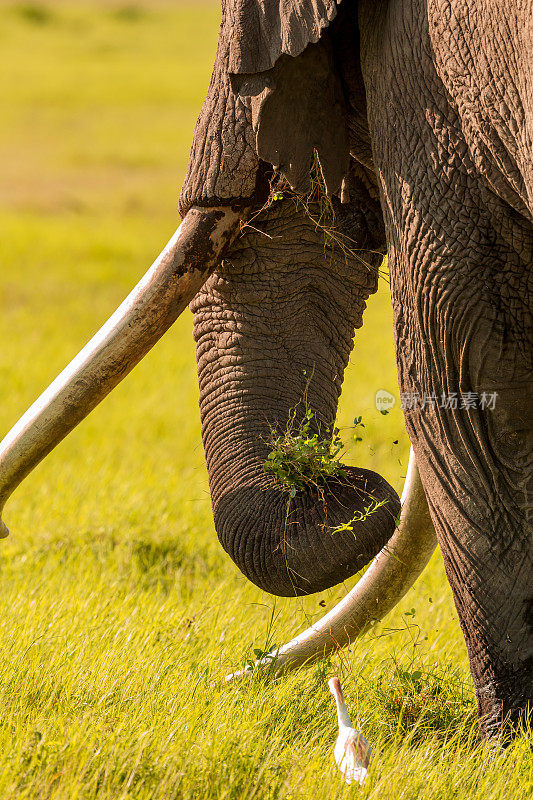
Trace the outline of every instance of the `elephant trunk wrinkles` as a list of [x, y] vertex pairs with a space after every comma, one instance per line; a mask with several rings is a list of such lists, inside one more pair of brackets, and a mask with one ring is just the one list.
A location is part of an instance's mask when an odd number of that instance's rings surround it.
[[[246, 576], [263, 589], [284, 596], [312, 593], [334, 585], [358, 571], [380, 550], [393, 533], [400, 504], [395, 492], [380, 476], [365, 470], [347, 467], [347, 477], [332, 479], [321, 490], [314, 487], [298, 492], [288, 505], [288, 497], [262, 469], [271, 448], [268, 442], [272, 428], [283, 430], [294, 407], [300, 420], [307, 406], [314, 412], [313, 424], [321, 437], [332, 431], [344, 372], [352, 346], [353, 329], [360, 327], [366, 298], [376, 289], [378, 256], [366, 254], [364, 260], [335, 248], [326, 250], [324, 237], [307, 215], [295, 207], [293, 201], [283, 202], [254, 225], [262, 231], [245, 235], [190, 305], [194, 312], [203, 435], [216, 528], [221, 544]], [[331, 533], [337, 525], [350, 521], [356, 511], [383, 499], [387, 503], [351, 531]]]

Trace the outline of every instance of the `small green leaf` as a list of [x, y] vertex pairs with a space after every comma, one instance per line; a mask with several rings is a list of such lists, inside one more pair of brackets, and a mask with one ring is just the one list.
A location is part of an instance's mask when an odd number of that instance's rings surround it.
[[353, 532], [353, 526], [350, 520], [350, 522], [342, 524], [333, 529], [332, 533], [334, 534], [344, 532]]

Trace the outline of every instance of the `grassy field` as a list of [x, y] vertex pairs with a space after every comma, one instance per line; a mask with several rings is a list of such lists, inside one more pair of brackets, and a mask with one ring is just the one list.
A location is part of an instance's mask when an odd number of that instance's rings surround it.
[[[399, 608], [379, 628], [330, 661], [273, 683], [260, 677], [240, 686], [224, 686], [222, 677], [268, 643], [279, 643], [320, 615], [348, 589], [345, 585], [301, 601], [277, 600], [248, 584], [219, 548], [213, 528], [200, 433], [191, 320], [188, 312], [129, 378], [30, 477], [9, 502], [5, 515], [12, 534], [0, 547], [0, 800], [103, 798], [283, 798], [295, 800], [356, 796], [371, 798], [527, 798], [533, 791], [531, 738], [523, 735], [506, 752], [476, 742], [474, 703], [465, 649], [439, 553]], [[177, 195], [184, 174], [193, 127], [208, 82], [219, 22], [219, 3], [1, 3], [0, 50], [0, 243], [1, 431], [5, 431], [95, 331], [141, 275], [177, 225]], [[347, 426], [355, 414], [364, 416], [365, 439], [349, 457], [382, 472], [400, 489], [408, 448], [398, 405], [386, 418], [375, 411], [374, 393], [383, 387], [398, 396], [386, 281], [371, 301], [346, 380], [338, 421]], [[325, 679], [336, 672], [343, 678], [352, 715], [375, 748], [375, 760], [364, 788], [343, 786], [331, 758], [337, 723]]]

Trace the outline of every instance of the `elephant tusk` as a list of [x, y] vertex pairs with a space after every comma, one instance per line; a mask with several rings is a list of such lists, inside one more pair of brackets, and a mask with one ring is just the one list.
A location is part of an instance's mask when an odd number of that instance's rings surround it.
[[29, 472], [80, 422], [87, 416], [151, 349], [187, 306], [219, 261], [224, 249], [238, 233], [241, 216], [229, 207], [208, 208], [192, 207], [165, 248], [129, 295], [104, 325], [18, 421], [0, 444], [0, 537], [8, 536], [8, 529], [1, 520], [1, 513], [9, 496]]
[[411, 448], [407, 473], [401, 500], [402, 507], [399, 525], [387, 544], [374, 559], [369, 568], [348, 594], [327, 614], [313, 625], [271, 654], [255, 662], [255, 666], [226, 676], [227, 683], [243, 677], [258, 667], [268, 667], [276, 675], [317, 661], [349, 644], [387, 614], [406, 593], [426, 566], [437, 544], [436, 537], [412, 448]]

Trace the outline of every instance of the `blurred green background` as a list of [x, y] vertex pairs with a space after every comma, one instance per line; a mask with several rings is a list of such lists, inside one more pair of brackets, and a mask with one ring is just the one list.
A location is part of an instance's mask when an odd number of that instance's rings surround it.
[[[397, 611], [347, 652], [323, 665], [271, 684], [259, 678], [242, 687], [224, 687], [222, 676], [260, 648], [282, 640], [320, 616], [353, 582], [301, 601], [276, 600], [247, 583], [219, 547], [213, 527], [200, 432], [191, 316], [187, 313], [116, 391], [29, 477], [9, 502], [4, 516], [12, 534], [0, 547], [0, 797], [34, 798], [331, 797], [343, 792], [331, 756], [336, 722], [324, 679], [334, 670], [344, 677], [351, 709], [380, 754], [362, 795], [376, 797], [451, 797], [459, 776], [470, 797], [496, 797], [511, 756], [499, 754], [487, 773], [484, 755], [471, 755], [473, 702], [465, 650], [439, 554]], [[177, 201], [194, 126], [208, 84], [220, 18], [218, 2], [100, 2], [0, 3], [0, 265], [0, 429], [5, 432], [84, 344], [134, 285], [178, 225]], [[383, 278], [379, 293], [369, 301], [364, 329], [358, 333], [338, 415], [341, 428], [361, 414], [366, 428], [348, 460], [379, 470], [400, 491], [409, 451], [398, 397], [388, 285]], [[514, 776], [505, 785], [511, 794], [532, 778], [526, 743], [514, 751]], [[393, 392], [398, 404], [386, 417], [375, 409], [374, 395], [379, 388]]]

